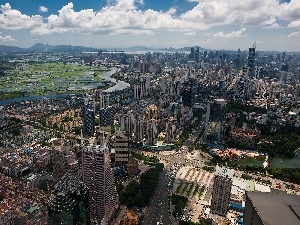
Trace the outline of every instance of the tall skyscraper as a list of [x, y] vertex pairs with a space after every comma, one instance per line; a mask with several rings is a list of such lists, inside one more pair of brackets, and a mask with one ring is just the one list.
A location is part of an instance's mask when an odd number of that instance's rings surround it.
[[82, 150], [82, 157], [83, 179], [84, 184], [88, 187], [89, 191], [89, 195], [90, 213], [91, 222], [98, 224], [108, 224], [115, 212], [118, 207], [119, 203], [117, 192], [116, 190], [113, 172], [111, 168], [110, 150], [104, 143], [102, 146], [98, 145], [91, 145], [85, 146]]
[[212, 196], [211, 205], [211, 213], [220, 215], [221, 216], [226, 216], [228, 209], [232, 183], [232, 179], [234, 174], [234, 170], [220, 167], [216, 165], [216, 170], [214, 180]]
[[95, 103], [94, 99], [88, 98], [86, 98], [82, 106], [82, 116], [83, 130], [83, 135], [87, 136], [91, 136], [94, 134], [95, 130]]
[[114, 119], [116, 112], [116, 108], [113, 106], [108, 106], [105, 108], [100, 109], [100, 126], [112, 126], [114, 123]]
[[252, 78], [255, 76], [255, 43], [254, 45], [252, 48], [249, 48], [248, 65], [249, 71], [249, 77]]

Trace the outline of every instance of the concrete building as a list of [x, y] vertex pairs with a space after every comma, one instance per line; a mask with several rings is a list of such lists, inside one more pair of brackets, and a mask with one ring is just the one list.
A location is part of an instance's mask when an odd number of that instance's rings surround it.
[[289, 195], [282, 193], [275, 193], [253, 192], [246, 192], [246, 202], [244, 214], [244, 225], [263, 225], [267, 224], [278, 225], [293, 225], [300, 224], [300, 197], [298, 196]]
[[120, 130], [116, 130], [114, 134], [111, 138], [110, 145], [111, 150], [114, 150], [114, 165], [117, 165], [128, 164], [129, 156], [129, 150], [128, 145], [129, 145], [128, 141], [129, 141], [127, 136], [124, 135]]
[[95, 130], [95, 101], [90, 98], [86, 98], [82, 106], [82, 113], [83, 135], [86, 136], [91, 136], [94, 134]]
[[74, 152], [72, 151], [71, 150], [71, 146], [69, 142], [65, 142], [61, 140], [57, 140], [53, 145], [52, 153], [53, 171], [53, 176], [55, 181], [57, 181], [61, 179], [64, 174], [68, 171], [74, 174], [75, 176], [79, 176], [79, 166], [77, 158]]
[[249, 71], [249, 77], [253, 78], [255, 75], [255, 43], [254, 45], [252, 48], [249, 48], [248, 65]]
[[85, 146], [82, 150], [82, 157], [83, 179], [84, 184], [88, 187], [89, 191], [90, 218], [93, 223], [107, 225], [112, 218], [119, 204], [118, 196], [116, 190], [113, 172], [111, 168], [110, 150], [104, 143], [102, 146], [98, 145], [91, 145]]
[[230, 195], [231, 193], [232, 179], [234, 174], [234, 170], [220, 167], [216, 165], [216, 170], [214, 180], [212, 196], [211, 205], [211, 213], [220, 215], [225, 217], [227, 213], [229, 206]]
[[222, 99], [214, 99], [213, 103], [212, 101], [207, 103], [207, 108], [205, 126], [204, 138], [209, 141], [214, 142], [218, 142], [223, 138], [225, 130], [224, 123], [224, 119], [222, 114], [222, 110], [225, 106], [226, 104], [226, 100]]
[[100, 126], [112, 126], [114, 123], [114, 119], [116, 112], [116, 108], [113, 106], [108, 106], [105, 108], [100, 109]]
[[158, 112], [158, 107], [155, 105], [151, 105], [147, 107], [146, 112], [146, 116], [147, 120], [152, 120], [150, 119], [158, 120], [159, 110]]
[[173, 117], [171, 117], [167, 119], [166, 124], [165, 138], [164, 142], [167, 143], [173, 143], [175, 142], [176, 134], [176, 126], [177, 122], [175, 118]]

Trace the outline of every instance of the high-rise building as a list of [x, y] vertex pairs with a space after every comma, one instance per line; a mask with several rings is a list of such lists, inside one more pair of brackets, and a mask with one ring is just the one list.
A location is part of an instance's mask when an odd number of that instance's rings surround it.
[[100, 109], [100, 126], [112, 126], [114, 123], [114, 119], [116, 112], [116, 108], [113, 106], [108, 106], [105, 108]]
[[199, 47], [196, 47], [195, 58], [195, 60], [198, 64], [200, 61], [200, 54]]
[[214, 180], [212, 196], [211, 205], [211, 213], [220, 215], [221, 216], [226, 216], [229, 206], [230, 192], [231, 194], [232, 179], [234, 174], [234, 170], [220, 167], [216, 165], [216, 170]]
[[129, 138], [122, 133], [122, 131], [118, 130], [116, 130], [114, 134], [111, 138], [110, 145], [111, 149], [114, 149], [115, 154], [114, 157], [114, 165], [119, 165], [128, 164], [129, 156], [129, 147], [128, 149], [129, 142]]
[[82, 128], [83, 135], [87, 136], [91, 136], [94, 134], [95, 130], [95, 101], [90, 98], [86, 98], [82, 106], [82, 116], [83, 130]]
[[248, 64], [249, 72], [249, 77], [253, 78], [255, 75], [255, 69], [254, 71], [255, 67], [255, 43], [254, 46], [251, 48], [249, 48]]
[[49, 224], [53, 225], [68, 224], [72, 225], [80, 224], [84, 224], [86, 225], [90, 223], [89, 214], [88, 188], [78, 179], [71, 173], [66, 173], [61, 179], [54, 187], [54, 194], [52, 195], [48, 205]]
[[82, 150], [82, 157], [83, 179], [84, 184], [88, 187], [89, 191], [90, 216], [91, 222], [102, 224], [108, 224], [115, 212], [118, 207], [119, 203], [117, 192], [116, 190], [113, 172], [111, 168], [110, 150], [104, 143], [102, 146], [98, 145], [91, 145], [85, 146]]
[[283, 225], [281, 224], [289, 225], [300, 224], [300, 197], [298, 196], [290, 195], [282, 193], [275, 193], [253, 192], [246, 192], [246, 201], [244, 215], [244, 225], [263, 225], [267, 224], [278, 225]]

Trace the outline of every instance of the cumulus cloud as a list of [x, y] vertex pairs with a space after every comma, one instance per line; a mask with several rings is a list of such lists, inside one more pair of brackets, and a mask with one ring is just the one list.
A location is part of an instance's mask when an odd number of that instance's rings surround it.
[[300, 28], [300, 19], [293, 21], [287, 26], [290, 28]]
[[251, 25], [264, 27], [273, 25], [277, 20], [292, 21], [299, 19], [300, 4], [300, 0], [292, 0], [288, 3], [280, 0], [250, 0], [246, 1], [234, 0], [188, 0], [194, 2], [198, 2], [198, 4], [192, 9], [180, 15], [180, 18], [187, 20], [191, 20], [197, 22], [204, 22], [210, 26], [228, 24]]
[[1, 36], [0, 34], [0, 43], [3, 42], [15, 41], [15, 39], [13, 39], [10, 35], [6, 36]]
[[40, 6], [39, 8], [39, 12], [48, 12], [48, 8], [47, 8], [44, 6]]
[[[10, 4], [1, 5], [0, 10], [0, 29], [8, 29], [12, 30], [25, 29], [31, 29], [32, 34], [42, 35], [52, 33], [76, 32], [85, 33], [108, 34], [153, 34], [157, 30], [180, 31], [187, 34], [201, 30], [208, 29], [215, 26], [233, 24], [243, 27], [250, 26], [256, 26], [269, 29], [281, 28], [276, 21], [281, 20], [287, 23], [289, 28], [300, 28], [300, 22], [299, 18], [300, 4], [300, 0], [292, 0], [289, 2], [283, 2], [280, 0], [250, 0], [246, 1], [236, 0], [189, 0], [197, 3], [195, 7], [181, 14], [177, 14], [176, 8], [172, 7], [166, 11], [157, 11], [150, 9], [143, 10], [139, 8], [144, 4], [143, 0], [107, 0], [107, 5], [98, 11], [91, 9], [85, 9], [75, 12], [73, 3], [71, 2], [64, 6], [56, 13], [44, 18], [39, 15], [26, 15], [17, 10], [11, 8]], [[215, 35], [231, 38], [245, 35], [245, 31], [241, 30], [227, 34], [221, 32]], [[48, 8], [41, 6], [40, 11], [45, 12]]]
[[117, 4], [105, 7], [97, 12], [91, 9], [87, 9], [76, 12], [73, 8], [73, 3], [69, 3], [60, 10], [58, 15], [50, 15], [47, 19], [47, 23], [38, 28], [32, 30], [32, 34], [42, 34], [68, 32], [66, 31], [77, 32], [83, 32], [94, 33], [111, 34], [122, 33], [131, 34], [143, 33], [152, 34], [154, 30], [158, 29], [175, 30], [188, 30], [190, 26], [187, 27], [184, 21], [177, 19], [172, 16], [176, 10], [172, 8], [166, 12], [159, 12], [149, 9], [144, 11], [136, 10], [136, 1], [132, 0], [119, 0]]
[[238, 31], [234, 31], [230, 33], [226, 33], [220, 32], [217, 33], [212, 35], [213, 37], [218, 38], [240, 38], [245, 37], [247, 36], [246, 32], [246, 28], [242, 28]]
[[300, 32], [294, 32], [290, 34], [287, 36], [290, 38], [298, 37], [296, 38], [300, 37]]
[[0, 28], [3, 29], [17, 30], [30, 28], [40, 26], [42, 23], [43, 19], [42, 17], [38, 15], [30, 16], [23, 14], [19, 11], [11, 8], [10, 4], [6, 3], [5, 5], [1, 5], [0, 8]]
[[273, 23], [272, 25], [264, 27], [264, 29], [271, 29], [269, 30], [276, 29], [280, 29], [284, 28], [277, 23]]

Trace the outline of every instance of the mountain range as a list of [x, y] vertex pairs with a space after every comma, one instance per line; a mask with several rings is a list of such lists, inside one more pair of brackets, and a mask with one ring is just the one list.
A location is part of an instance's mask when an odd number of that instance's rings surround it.
[[[18, 53], [27, 53], [42, 52], [57, 53], [66, 52], [70, 53], [93, 52], [99, 52], [100, 50], [99, 48], [87, 47], [83, 46], [61, 45], [51, 45], [39, 43], [38, 43], [28, 48], [24, 48], [13, 46], [0, 45], [0, 53], [11, 53], [9, 54]], [[158, 50], [163, 51], [190, 51], [192, 47], [175, 48], [169, 47], [171, 48], [152, 49], [148, 47], [142, 46], [136, 46], [128, 48], [117, 49], [118, 51], [121, 50], [126, 52], [126, 50], [133, 51], [131, 50], [138, 51]], [[113, 52], [117, 50], [111, 50], [101, 49], [102, 52]], [[200, 47], [200, 51], [204, 49]]]

